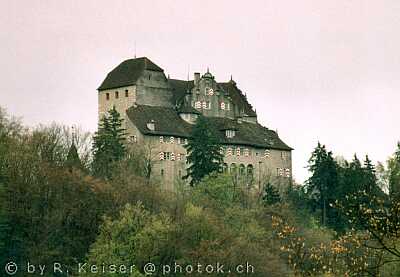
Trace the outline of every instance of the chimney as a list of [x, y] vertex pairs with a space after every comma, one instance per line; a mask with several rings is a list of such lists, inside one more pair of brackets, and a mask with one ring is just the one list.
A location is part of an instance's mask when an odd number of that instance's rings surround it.
[[194, 74], [194, 86], [197, 87], [200, 79], [200, 73], [196, 72]]

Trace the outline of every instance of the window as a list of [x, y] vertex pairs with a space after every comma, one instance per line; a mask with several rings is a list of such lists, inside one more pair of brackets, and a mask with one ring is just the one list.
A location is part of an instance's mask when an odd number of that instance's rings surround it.
[[130, 135], [130, 141], [134, 143], [138, 142], [137, 141], [137, 136], [136, 135], [132, 135], [131, 137]]
[[227, 156], [231, 156], [232, 154], [232, 149], [233, 148], [229, 147], [227, 149]]
[[128, 97], [129, 95], [129, 94], [128, 90], [125, 90], [125, 97]]
[[203, 109], [207, 109], [207, 105], [206, 101], [203, 101], [202, 103], [202, 107]]
[[163, 178], [164, 174], [164, 169], [161, 169], [161, 175]]
[[119, 97], [119, 92], [117, 91], [115, 91], [115, 98], [118, 99]]
[[220, 152], [219, 150], [220, 154], [224, 155], [224, 147], [220, 147]]
[[211, 88], [206, 88], [206, 94], [207, 94], [211, 96], [214, 94], [214, 90]]
[[201, 103], [202, 102], [198, 101], [196, 102], [195, 103], [195, 108], [200, 109], [201, 107]]
[[168, 152], [164, 152], [165, 158], [166, 160], [170, 160], [170, 154], [172, 153]]
[[245, 173], [245, 168], [244, 164], [240, 164], [239, 169], [239, 173], [240, 175], [244, 175]]
[[223, 173], [227, 173], [228, 169], [228, 167], [227, 163], [224, 163], [222, 166], [222, 171]]
[[234, 163], [232, 163], [230, 168], [230, 172], [233, 174], [237, 173], [236, 172], [236, 164]]
[[220, 105], [221, 110], [225, 110], [225, 103], [223, 102], [221, 102]]
[[226, 130], [226, 137], [229, 138], [233, 138], [235, 135], [235, 130]]
[[177, 140], [177, 144], [181, 144], [181, 140], [178, 136]]
[[241, 155], [241, 149], [239, 146], [236, 150], [236, 155], [239, 156]]
[[177, 160], [180, 161], [181, 161], [181, 154], [179, 152], [177, 155]]
[[161, 135], [159, 139], [160, 143], [163, 143], [164, 141], [164, 137], [162, 136]]
[[283, 151], [281, 153], [281, 159], [286, 161], [286, 159], [287, 161], [289, 156], [287, 152]]
[[170, 138], [170, 143], [173, 144], [174, 142], [174, 137], [172, 135]]
[[254, 169], [252, 163], [251, 165], [250, 163], [247, 167], [247, 175], [251, 177], [252, 175], [253, 177]]
[[110, 94], [108, 93], [106, 93], [106, 100], [110, 100]]
[[175, 154], [172, 152], [170, 156], [171, 157], [171, 161], [175, 161]]
[[206, 109], [211, 109], [211, 103], [212, 102], [208, 101], [206, 103]]
[[182, 176], [182, 171], [180, 170], [179, 169], [178, 174], [179, 178], [183, 177]]
[[283, 175], [283, 168], [277, 168], [277, 176], [282, 177]]
[[250, 153], [248, 148], [244, 149], [244, 156], [247, 157], [251, 154], [248, 153]]
[[290, 170], [291, 169], [287, 168], [285, 170], [285, 177], [290, 178], [291, 175]]
[[267, 158], [271, 157], [270, 156], [270, 150], [266, 149], [264, 153], [264, 157]]
[[185, 138], [185, 142], [184, 140], [185, 144], [188, 144], [188, 139]]
[[159, 155], [160, 160], [164, 160], [165, 156], [164, 158], [164, 152], [160, 152]]

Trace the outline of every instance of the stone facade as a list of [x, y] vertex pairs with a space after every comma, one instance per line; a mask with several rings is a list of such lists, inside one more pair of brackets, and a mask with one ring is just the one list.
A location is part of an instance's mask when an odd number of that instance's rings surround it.
[[282, 141], [275, 132], [257, 123], [257, 114], [248, 102], [246, 97], [237, 87], [233, 80], [223, 83], [216, 82], [214, 77], [208, 70], [203, 76], [196, 72], [192, 81], [175, 80], [167, 78], [161, 68], [146, 58], [139, 58], [125, 61], [111, 71], [98, 89], [99, 118], [114, 106], [123, 117], [129, 138], [129, 143], [141, 145], [150, 153], [152, 165], [152, 177], [157, 178], [164, 184], [166, 189], [174, 189], [174, 184], [180, 180], [186, 173], [186, 151], [184, 147], [190, 137], [190, 130], [200, 113], [210, 120], [210, 128], [216, 128], [222, 143], [221, 150], [225, 156], [223, 170], [231, 173], [247, 183], [260, 186], [268, 179], [278, 180], [278, 183], [289, 183], [292, 175], [291, 148]]

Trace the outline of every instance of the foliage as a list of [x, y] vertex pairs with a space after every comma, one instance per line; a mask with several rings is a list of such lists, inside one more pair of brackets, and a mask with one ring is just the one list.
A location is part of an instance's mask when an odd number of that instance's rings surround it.
[[189, 142], [185, 147], [187, 151], [187, 162], [188, 164], [187, 175], [183, 177], [190, 180], [191, 185], [197, 184], [201, 179], [213, 172], [220, 170], [223, 159], [223, 155], [220, 151], [221, 147], [218, 137], [214, 132], [214, 129], [209, 127], [210, 122], [204, 117], [200, 116], [197, 120], [195, 125], [193, 128]]
[[334, 161], [332, 152], [327, 152], [325, 145], [318, 144], [314, 150], [309, 161], [309, 169], [311, 176], [307, 182], [307, 192], [310, 196], [311, 200], [315, 203], [315, 207], [320, 209], [321, 215], [321, 225], [332, 225], [334, 220], [333, 220], [336, 216], [330, 205], [335, 200], [334, 196], [337, 189], [336, 186], [338, 182], [338, 167], [335, 161]]
[[106, 178], [111, 178], [112, 172], [112, 167], [114, 163], [123, 159], [126, 153], [126, 148], [124, 144], [125, 140], [125, 129], [122, 128], [122, 124], [123, 120], [114, 106], [108, 113], [108, 115], [103, 116], [100, 121], [98, 130], [93, 139], [93, 156], [92, 171], [95, 176]]
[[264, 187], [264, 192], [262, 200], [263, 200], [264, 205], [272, 205], [280, 202], [281, 200], [279, 193], [279, 191], [273, 186], [269, 183], [267, 183]]
[[[49, 266], [55, 261], [60, 261], [73, 271], [78, 261], [86, 260], [88, 264], [105, 265], [107, 270], [110, 264], [136, 265], [128, 276], [143, 276], [143, 266], [149, 262], [159, 265], [214, 264], [218, 262], [233, 270], [237, 264], [250, 263], [254, 276], [379, 276], [395, 276], [400, 270], [400, 218], [400, 206], [397, 193], [399, 150], [388, 160], [387, 167], [375, 168], [368, 156], [363, 163], [355, 156], [351, 162], [334, 160], [332, 153], [319, 143], [312, 155], [309, 168], [312, 174], [306, 186], [290, 186], [279, 195], [272, 183], [266, 185], [264, 198], [252, 188], [240, 183], [232, 176], [218, 173], [218, 158], [212, 158], [216, 167], [200, 167], [195, 186], [181, 186], [175, 191], [166, 191], [149, 177], [153, 163], [152, 145], [142, 149], [125, 145], [121, 119], [112, 110], [99, 129], [94, 141], [93, 169], [100, 165], [96, 176], [91, 176], [88, 169], [90, 158], [88, 142], [91, 137], [86, 133], [77, 133], [73, 144], [71, 129], [56, 124], [27, 129], [0, 109], [0, 264], [10, 259], [22, 264], [28, 261]], [[194, 149], [205, 151], [199, 140], [193, 140], [193, 160], [200, 161]], [[385, 195], [380, 188], [382, 179], [390, 185], [390, 196]], [[214, 136], [209, 144], [215, 153], [219, 153], [218, 142]], [[100, 272], [101, 276], [112, 276], [112, 272]], [[184, 271], [170, 276], [188, 276]], [[161, 276], [160, 266], [154, 276]]]
[[275, 235], [281, 244], [280, 248], [283, 254], [286, 258], [296, 274], [303, 276], [314, 276], [322, 274], [330, 274], [336, 276], [359, 276], [370, 275], [375, 276], [377, 272], [376, 261], [376, 251], [364, 246], [362, 242], [368, 240], [367, 236], [361, 234], [347, 233], [334, 240], [323, 241], [313, 245], [308, 245], [305, 237], [299, 234], [297, 229], [284, 221], [281, 217], [272, 216], [272, 225], [275, 231]]

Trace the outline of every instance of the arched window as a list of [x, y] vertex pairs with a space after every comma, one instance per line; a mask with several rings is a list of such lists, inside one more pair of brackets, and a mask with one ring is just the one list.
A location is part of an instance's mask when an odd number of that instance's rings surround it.
[[232, 163], [230, 167], [230, 173], [232, 174], [236, 174], [236, 164], [234, 163]]
[[239, 169], [239, 174], [241, 175], [245, 175], [245, 165], [244, 164], [240, 164]]
[[223, 173], [227, 173], [228, 169], [228, 167], [227, 163], [224, 163], [222, 166], [222, 171]]
[[252, 164], [249, 164], [247, 167], [247, 175], [249, 176], [253, 176], [254, 172], [254, 169]]

